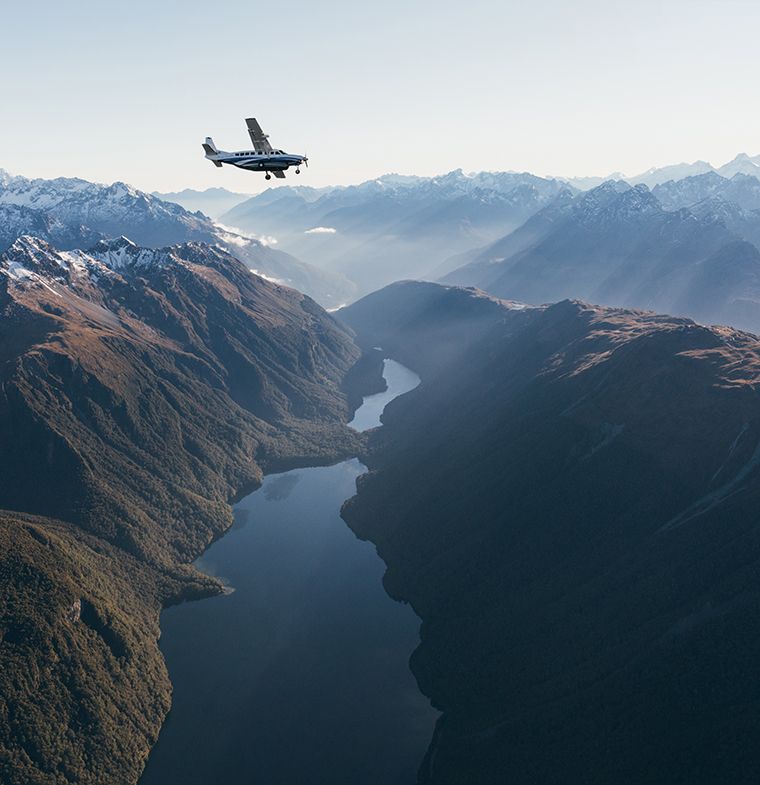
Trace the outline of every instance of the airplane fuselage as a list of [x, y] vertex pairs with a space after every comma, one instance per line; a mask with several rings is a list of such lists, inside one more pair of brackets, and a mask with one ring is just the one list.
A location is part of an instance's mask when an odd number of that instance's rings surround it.
[[[305, 157], [292, 154], [288, 154], [275, 149], [272, 153], [252, 151], [228, 152], [219, 151], [213, 158], [224, 164], [229, 164], [244, 169], [258, 171], [284, 171], [293, 166], [299, 167]], [[213, 156], [207, 155], [208, 159]]]

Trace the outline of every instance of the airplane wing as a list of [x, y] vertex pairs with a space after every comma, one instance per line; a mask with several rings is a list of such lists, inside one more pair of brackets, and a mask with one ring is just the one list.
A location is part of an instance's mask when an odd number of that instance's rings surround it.
[[254, 148], [258, 152], [272, 152], [272, 147], [268, 141], [268, 137], [263, 132], [259, 124], [255, 118], [248, 118], [246, 121], [248, 129]]
[[282, 171], [276, 171], [278, 170], [272, 172], [276, 178], [284, 179], [286, 174]]

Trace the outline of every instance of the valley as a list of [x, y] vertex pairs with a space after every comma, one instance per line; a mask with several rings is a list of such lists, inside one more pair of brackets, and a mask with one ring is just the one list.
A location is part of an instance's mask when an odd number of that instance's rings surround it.
[[[356, 459], [328, 467], [298, 469], [266, 477], [261, 488], [235, 505], [233, 529], [211, 547], [195, 565], [204, 572], [223, 577], [226, 593], [212, 602], [182, 604], [161, 614], [161, 647], [173, 686], [172, 709], [139, 785], [174, 781], [197, 785], [221, 779], [227, 783], [270, 784], [308, 781], [350, 785], [412, 782], [431, 738], [437, 713], [418, 690], [407, 660], [419, 642], [419, 620], [408, 606], [393, 601], [382, 588], [384, 565], [369, 542], [359, 542], [339, 517], [340, 505], [355, 492], [355, 480], [366, 469]], [[368, 397], [351, 422], [359, 430], [377, 426], [384, 402], [408, 390], [420, 380], [390, 360], [386, 372], [388, 391]]]
[[[231, 501], [261, 484], [263, 473], [330, 463], [356, 454], [361, 435], [344, 424], [351, 415], [342, 381], [360, 354], [347, 331], [309, 298], [253, 275], [241, 262], [211, 246], [189, 244], [155, 252], [121, 240], [105, 242], [90, 253], [60, 252], [40, 240], [24, 237], [2, 257], [2, 377], [0, 404], [2, 491], [2, 663], [2, 781], [9, 783], [136, 781], [169, 707], [171, 690], [158, 646], [160, 609], [180, 601], [220, 593], [221, 584], [187, 566], [232, 524]], [[82, 613], [70, 613], [78, 601]]]
[[[172, 688], [159, 644], [161, 611], [189, 600], [222, 596], [223, 582], [191, 565], [233, 526], [233, 504], [307, 466], [319, 477], [358, 457], [340, 495], [344, 522], [386, 564], [367, 568], [374, 584], [422, 618], [421, 640], [410, 661], [423, 701], [441, 712], [426, 755], [418, 745], [420, 785], [479, 783], [750, 783], [757, 772], [758, 541], [760, 390], [760, 183], [755, 160], [741, 156], [718, 170], [698, 163], [597, 182], [495, 172], [423, 178], [390, 175], [349, 188], [280, 187], [248, 199], [228, 192], [207, 195], [217, 221], [119, 182], [107, 187], [76, 179], [32, 180], [0, 173], [0, 695], [0, 779], [9, 785], [137, 783], [171, 706]], [[382, 359], [389, 358], [419, 374], [421, 385], [386, 406], [379, 429], [351, 421], [365, 396], [383, 390]], [[258, 603], [272, 587], [260, 582], [271, 566], [260, 543], [252, 543], [259, 566], [241, 569]], [[305, 667], [297, 652], [321, 646], [302, 642], [271, 662], [280, 684]], [[310, 529], [275, 523], [286, 545], [309, 543]], [[294, 514], [303, 525], [318, 494], [319, 479]], [[283, 741], [293, 729], [285, 711], [278, 715]], [[354, 537], [334, 519], [335, 537]], [[299, 595], [293, 614], [316, 598]], [[293, 777], [272, 765], [270, 779]]]

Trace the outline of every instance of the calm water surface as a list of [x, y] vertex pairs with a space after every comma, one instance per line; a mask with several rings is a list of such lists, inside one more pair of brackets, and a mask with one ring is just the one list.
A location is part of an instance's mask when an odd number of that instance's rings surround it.
[[[371, 544], [359, 541], [339, 517], [340, 505], [355, 492], [355, 478], [366, 469], [356, 459], [333, 467], [305, 469], [267, 477], [262, 488], [236, 505], [234, 528], [195, 564], [201, 571], [221, 577], [231, 592], [213, 599], [173, 607], [161, 614], [162, 647], [174, 688], [173, 707], [139, 785], [260, 785], [343, 785], [411, 785], [431, 737], [437, 713], [420, 693], [408, 668], [408, 657], [418, 643], [419, 620], [409, 607], [391, 601], [381, 587], [384, 566]], [[410, 371], [388, 360], [385, 374], [391, 390], [366, 400], [352, 425], [361, 430], [379, 424], [378, 416], [387, 401], [414, 386], [418, 380]]]

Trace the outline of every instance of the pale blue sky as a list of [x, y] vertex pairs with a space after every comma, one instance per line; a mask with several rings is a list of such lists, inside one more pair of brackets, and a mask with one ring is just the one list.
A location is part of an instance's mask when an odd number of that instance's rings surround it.
[[256, 116], [276, 147], [310, 156], [310, 168], [286, 182], [317, 186], [360, 182], [385, 173], [435, 175], [456, 169], [529, 171], [542, 175], [604, 175], [617, 170], [632, 175], [654, 166], [703, 159], [718, 167], [739, 153], [760, 154], [760, 0], [565, 0], [444, 2], [395, 0], [372, 4], [343, 0], [319, 3], [288, 0], [265, 4], [218, 0], [207, 4], [162, 0], [128, 2], [24, 0], [4, 9], [0, 93], [0, 168], [29, 177], [77, 176], [99, 182], [126, 181], [145, 191], [219, 186], [252, 193], [265, 188], [263, 175], [216, 167], [204, 159], [200, 144], [208, 134], [227, 151], [249, 147], [244, 117]]

